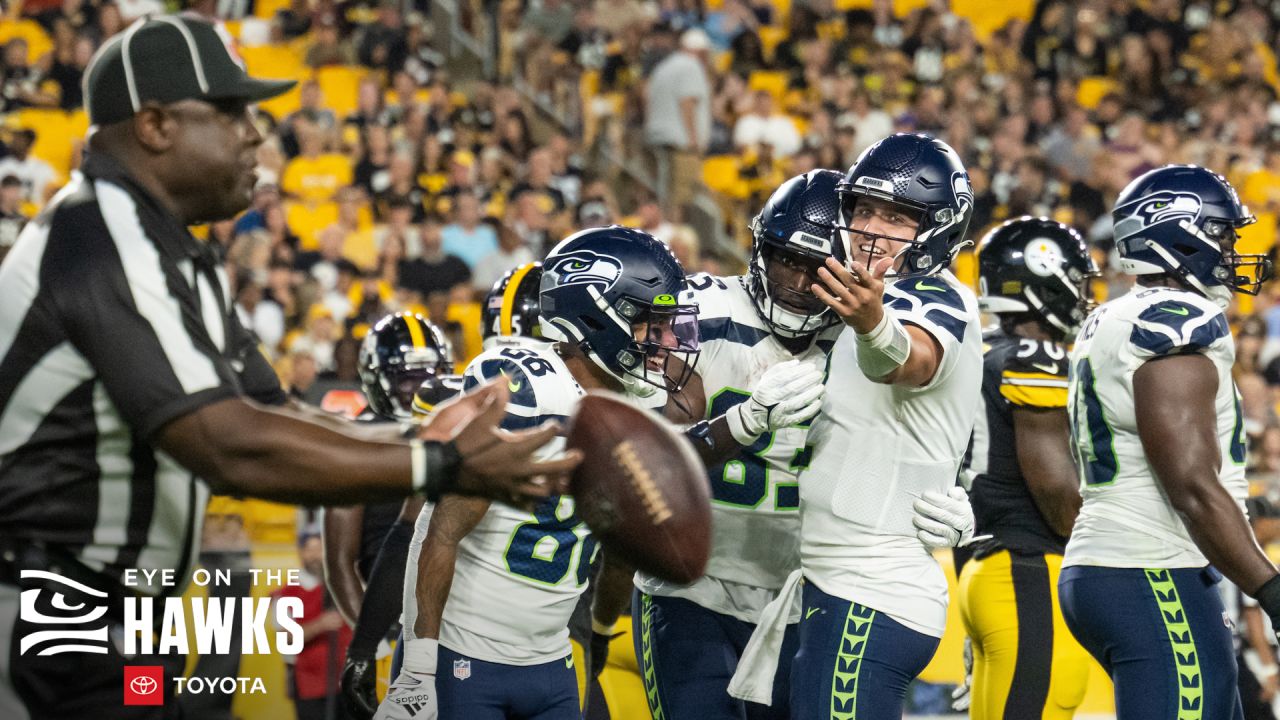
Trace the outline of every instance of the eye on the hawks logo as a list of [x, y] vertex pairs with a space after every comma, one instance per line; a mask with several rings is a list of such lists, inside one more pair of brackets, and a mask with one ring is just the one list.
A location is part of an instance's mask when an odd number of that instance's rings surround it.
[[42, 582], [42, 587], [24, 590], [20, 597], [20, 619], [25, 623], [48, 628], [27, 633], [21, 640], [19, 646], [20, 655], [39, 647], [35, 654], [42, 656], [73, 652], [104, 654], [108, 653], [109, 631], [105, 616], [107, 612], [107, 594], [57, 574], [39, 570], [23, 570], [20, 575], [21, 580], [29, 582]]
[[556, 286], [583, 285], [598, 285], [601, 292], [608, 290], [621, 277], [622, 263], [616, 258], [587, 250], [578, 250], [557, 258], [544, 269], [544, 273], [552, 275], [556, 278]]

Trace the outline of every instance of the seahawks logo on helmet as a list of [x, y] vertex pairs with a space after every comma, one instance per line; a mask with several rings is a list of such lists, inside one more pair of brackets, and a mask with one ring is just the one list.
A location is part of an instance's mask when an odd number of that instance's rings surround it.
[[1141, 219], [1145, 228], [1166, 221], [1183, 219], [1194, 222], [1199, 215], [1202, 207], [1199, 197], [1191, 193], [1164, 191], [1147, 197], [1132, 213], [1133, 217]]
[[622, 263], [616, 258], [587, 250], [579, 250], [564, 255], [545, 268], [545, 272], [556, 276], [558, 286], [584, 285], [598, 285], [601, 292], [607, 291], [622, 275]]

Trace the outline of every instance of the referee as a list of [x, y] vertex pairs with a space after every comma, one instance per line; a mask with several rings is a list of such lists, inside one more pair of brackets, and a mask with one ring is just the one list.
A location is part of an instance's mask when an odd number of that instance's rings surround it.
[[[293, 83], [253, 80], [237, 65], [210, 24], [173, 15], [142, 19], [104, 44], [85, 72], [85, 103], [92, 126], [82, 170], [23, 232], [0, 267], [0, 718], [156, 718], [177, 716], [177, 705], [122, 706], [123, 665], [161, 664], [181, 671], [182, 658], [124, 658], [113, 637], [125, 596], [181, 594], [191, 572], [209, 492], [313, 505], [366, 503], [420, 493], [433, 500], [448, 491], [522, 502], [556, 491], [579, 456], [538, 464], [531, 455], [557, 431], [553, 426], [516, 434], [498, 433], [507, 389], [490, 385], [442, 410], [417, 439], [404, 440], [396, 427], [359, 429], [285, 404], [286, 398], [254, 339], [232, 311], [225, 274], [212, 248], [190, 235], [187, 226], [231, 217], [249, 206], [256, 148], [263, 141], [248, 111], [248, 104], [287, 92]], [[125, 570], [171, 572], [172, 585], [155, 580], [125, 588]]]

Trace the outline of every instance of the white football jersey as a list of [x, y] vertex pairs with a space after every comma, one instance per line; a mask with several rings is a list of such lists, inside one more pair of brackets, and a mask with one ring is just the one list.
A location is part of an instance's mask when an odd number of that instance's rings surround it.
[[[460, 542], [452, 587], [445, 607], [439, 641], [441, 645], [468, 657], [510, 665], [533, 665], [562, 658], [570, 653], [567, 625], [579, 596], [587, 585], [596, 544], [585, 524], [576, 516], [572, 497], [557, 496], [544, 500], [532, 514], [498, 502], [492, 504], [479, 524]], [[550, 419], [568, 421], [584, 393], [562, 360], [547, 344], [542, 347], [494, 347], [475, 358], [465, 372], [467, 387], [505, 376], [511, 395], [502, 427], [512, 430], [533, 428]], [[542, 458], [563, 452], [564, 438], [556, 438], [538, 453]]]
[[[811, 452], [806, 443], [809, 428], [798, 425], [762, 435], [757, 442], [729, 461], [708, 469], [712, 500], [712, 547], [705, 577], [689, 586], [678, 586], [638, 573], [636, 586], [648, 594], [685, 598], [714, 611], [754, 623], [790, 573], [799, 567], [799, 504], [798, 471], [807, 465]], [[821, 332], [805, 351], [795, 356], [776, 339], [756, 310], [746, 286], [747, 277], [717, 277], [701, 274], [692, 277], [682, 302], [698, 304], [701, 351], [696, 368], [702, 380], [708, 403], [706, 419], [714, 419], [748, 398], [767, 368], [793, 357], [821, 368], [843, 324]]]
[[913, 502], [926, 490], [945, 492], [954, 485], [981, 402], [982, 344], [980, 321], [975, 295], [947, 270], [935, 276], [900, 280], [885, 287], [885, 309], [905, 324], [914, 324], [928, 331], [943, 348], [943, 359], [932, 381], [919, 389], [868, 381], [857, 364], [854, 332], [843, 332], [831, 353], [824, 405], [808, 437], [815, 451], [809, 468], [800, 474], [802, 563], [806, 579], [828, 594], [868, 606], [921, 633], [940, 637], [944, 631], [948, 598], [945, 576], [927, 548], [915, 537]]
[[1231, 373], [1234, 362], [1234, 344], [1225, 314], [1213, 302], [1196, 293], [1169, 288], [1139, 288], [1098, 308], [1086, 321], [1070, 355], [1069, 405], [1075, 452], [1080, 471], [1083, 505], [1067, 546], [1063, 564], [1131, 568], [1196, 568], [1209, 563], [1191, 538], [1148, 463], [1138, 434], [1133, 395], [1133, 374], [1145, 361], [1170, 354], [1201, 353], [1212, 360], [1217, 371], [1216, 419], [1222, 457], [1219, 480], [1242, 507], [1247, 494], [1245, 437], [1238, 394]]

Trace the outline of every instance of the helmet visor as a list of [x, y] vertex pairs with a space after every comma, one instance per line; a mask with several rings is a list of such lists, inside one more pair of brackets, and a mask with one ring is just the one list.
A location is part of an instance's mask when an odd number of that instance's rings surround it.
[[647, 382], [674, 392], [682, 389], [692, 375], [700, 347], [697, 308], [692, 306], [674, 306], [669, 308], [653, 308], [632, 325], [633, 339], [633, 348], [644, 360], [643, 365], [633, 372]]

